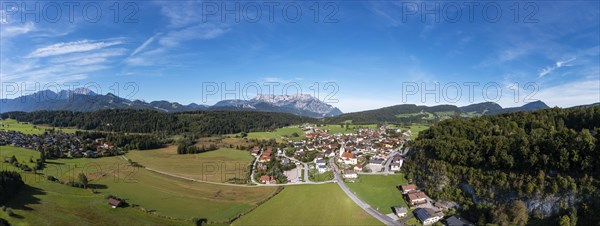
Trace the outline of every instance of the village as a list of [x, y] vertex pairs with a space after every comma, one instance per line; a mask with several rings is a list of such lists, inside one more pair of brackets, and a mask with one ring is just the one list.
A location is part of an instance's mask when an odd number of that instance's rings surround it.
[[[444, 220], [444, 213], [451, 208], [456, 208], [457, 204], [453, 202], [439, 202], [431, 199], [414, 184], [397, 185], [398, 192], [402, 193], [404, 200], [408, 206], [390, 206], [393, 213], [385, 215], [373, 209], [361, 200], [347, 187], [346, 183], [353, 183], [360, 180], [361, 175], [386, 175], [399, 173], [405, 158], [411, 148], [405, 146], [406, 142], [410, 141], [411, 130], [392, 129], [382, 126], [376, 129], [368, 128], [360, 128], [353, 132], [330, 134], [328, 130], [320, 129], [315, 125], [304, 125], [300, 127], [305, 133], [305, 137], [300, 141], [287, 140], [288, 148], [261, 147], [257, 146], [251, 150], [251, 154], [256, 158], [253, 165], [251, 177], [254, 184], [258, 186], [279, 186], [303, 184], [338, 183], [342, 189], [365, 210], [384, 222], [389, 222], [393, 225], [402, 224], [414, 217], [424, 225], [431, 225], [443, 220], [448, 225], [473, 225], [459, 216], [451, 216]], [[328, 175], [321, 177], [313, 175]], [[270, 169], [275, 166], [277, 170]]]
[[7, 145], [42, 151], [49, 157], [62, 158], [91, 158], [117, 155], [118, 153], [117, 147], [101, 138], [95, 139], [82, 139], [74, 134], [59, 132], [46, 132], [42, 134], [26, 134], [15, 131], [0, 131], [0, 146]]

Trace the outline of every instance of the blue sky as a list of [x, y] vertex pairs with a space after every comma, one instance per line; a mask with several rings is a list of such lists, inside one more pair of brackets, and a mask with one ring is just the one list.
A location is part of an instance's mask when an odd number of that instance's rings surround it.
[[[406, 1], [347, 1], [341, 2], [299, 1], [273, 2], [228, 1], [224, 3], [212, 1], [138, 1], [129, 5], [121, 1], [83, 2], [73, 8], [73, 18], [69, 17], [69, 6], [60, 1], [55, 6], [46, 1], [3, 1], [0, 9], [1, 23], [0, 71], [3, 98], [12, 98], [44, 87], [68, 89], [70, 84], [91, 89], [103, 94], [113, 92], [130, 99], [177, 101], [183, 103], [213, 104], [221, 99], [252, 98], [257, 92], [256, 85], [260, 86], [263, 94], [269, 93], [269, 84], [275, 87], [274, 94], [296, 94], [299, 86], [302, 93], [315, 95], [346, 112], [370, 109], [405, 103], [432, 105], [446, 103], [460, 105], [485, 101], [495, 101], [505, 107], [516, 106], [535, 100], [542, 100], [551, 106], [566, 107], [600, 101], [600, 3], [596, 1], [543, 1], [530, 3], [513, 1], [462, 2]], [[25, 16], [24, 9], [34, 10], [37, 2], [39, 10]], [[207, 92], [215, 83], [220, 87], [217, 92]], [[296, 17], [298, 9], [302, 11], [302, 16]], [[235, 14], [223, 14], [227, 9]], [[95, 12], [102, 12], [99, 19]], [[223, 88], [234, 91], [223, 92]]]

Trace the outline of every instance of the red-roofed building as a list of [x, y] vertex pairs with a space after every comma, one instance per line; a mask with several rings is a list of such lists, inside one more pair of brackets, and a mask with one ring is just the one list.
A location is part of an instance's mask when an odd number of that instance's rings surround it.
[[408, 200], [411, 205], [417, 205], [422, 204], [427, 202], [427, 195], [423, 192], [416, 192], [412, 193], [409, 193], [408, 196]]
[[416, 190], [416, 185], [414, 184], [404, 184], [406, 185], [401, 185], [402, 191], [403, 194], [407, 194], [412, 191]]
[[341, 158], [343, 160], [345, 164], [352, 165], [358, 164], [357, 163], [357, 159], [353, 153], [347, 152], [343, 152]]

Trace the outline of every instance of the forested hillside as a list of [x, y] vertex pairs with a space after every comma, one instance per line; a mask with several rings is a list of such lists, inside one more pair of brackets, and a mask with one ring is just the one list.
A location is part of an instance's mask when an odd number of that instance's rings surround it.
[[449, 119], [438, 123], [423, 131], [412, 145], [414, 150], [403, 168], [427, 193], [436, 198], [457, 201], [463, 205], [465, 214], [474, 221], [502, 224], [510, 222], [517, 224], [513, 206], [518, 199], [524, 201], [530, 215], [535, 219], [544, 219], [557, 224], [559, 216], [568, 215], [574, 223], [579, 215], [579, 223], [586, 224], [600, 221], [600, 192], [598, 192], [600, 172], [600, 107], [582, 107], [567, 109], [550, 109], [533, 112], [523, 112], [491, 116], [484, 116], [471, 119]]
[[274, 113], [247, 111], [229, 111], [225, 112], [213, 111], [205, 111], [174, 113], [167, 113], [150, 110], [103, 110], [94, 112], [48, 111], [40, 111], [28, 113], [22, 112], [11, 112], [0, 115], [3, 119], [10, 118], [35, 124], [45, 124], [58, 127], [75, 127], [79, 129], [118, 132], [141, 133], [154, 133], [170, 135], [187, 133], [202, 136], [217, 134], [226, 134], [244, 132], [267, 131], [282, 127], [305, 122], [313, 122], [317, 119], [304, 117], [283, 113]]
[[[391, 123], [430, 123], [434, 121], [439, 121], [438, 115], [435, 113], [445, 113], [442, 115], [457, 115], [461, 112], [459, 108], [453, 105], [441, 105], [429, 107], [427, 106], [420, 106], [412, 104], [405, 104], [403, 105], [399, 105], [387, 107], [379, 109], [359, 112], [349, 113], [325, 119], [325, 123], [334, 124], [343, 123], [350, 120], [354, 124], [374, 124], [386, 122]], [[423, 119], [427, 118], [427, 114], [432, 114], [431, 119]]]

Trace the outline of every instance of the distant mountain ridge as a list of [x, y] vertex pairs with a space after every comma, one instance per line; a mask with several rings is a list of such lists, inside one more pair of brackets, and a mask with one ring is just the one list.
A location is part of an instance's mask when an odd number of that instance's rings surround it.
[[[204, 111], [254, 111], [287, 113], [314, 118], [324, 118], [325, 123], [343, 123], [351, 121], [358, 124], [386, 122], [394, 123], [433, 122], [452, 117], [471, 117], [483, 115], [491, 115], [515, 112], [540, 110], [550, 108], [544, 102], [540, 101], [531, 102], [519, 107], [503, 108], [495, 102], [483, 102], [460, 107], [453, 105], [426, 106], [411, 104], [403, 104], [359, 112], [348, 113], [344, 114], [337, 108], [310, 95], [259, 95], [249, 100], [222, 100], [211, 106], [192, 103], [187, 105], [162, 100], [149, 102], [141, 100], [131, 100], [119, 97], [111, 93], [105, 95], [97, 94], [87, 89], [80, 88], [73, 90], [65, 90], [57, 92], [46, 90], [12, 99], [0, 99], [0, 113], [15, 111], [21, 111], [28, 112], [44, 110], [62, 110], [86, 112], [109, 109], [148, 109], [165, 112]], [[584, 105], [578, 107], [594, 106], [600, 103]]]
[[43, 110], [63, 110], [87, 112], [108, 109], [149, 109], [166, 112], [177, 112], [203, 110], [250, 110], [268, 112], [279, 112], [318, 118], [333, 116], [343, 114], [340, 110], [309, 95], [284, 96], [266, 95], [260, 95], [250, 100], [227, 100], [221, 101], [212, 106], [195, 104], [183, 105], [176, 102], [171, 102], [163, 100], [157, 101], [147, 102], [140, 100], [131, 100], [119, 97], [111, 93], [104, 95], [97, 94], [87, 89], [80, 88], [73, 90], [64, 90], [57, 92], [46, 90], [12, 99], [0, 99], [0, 112], [20, 111], [29, 112]]
[[319, 118], [335, 116], [343, 114], [339, 109], [321, 101], [313, 96], [306, 94], [302, 94], [298, 95], [259, 95], [249, 100], [225, 100], [217, 103], [212, 107], [224, 109], [247, 109], [277, 112], [285, 112], [299, 115]]
[[333, 117], [327, 118], [325, 122], [332, 123], [341, 123], [350, 122], [358, 124], [367, 124], [387, 122], [392, 123], [405, 123], [424, 122], [429, 123], [452, 117], [472, 117], [484, 115], [492, 115], [506, 113], [525, 111], [532, 111], [550, 108], [543, 101], [535, 101], [524, 105], [520, 107], [504, 108], [493, 102], [485, 102], [459, 107], [452, 105], [422, 106], [423, 105], [407, 104], [397, 105], [378, 109], [359, 112], [348, 113]]

